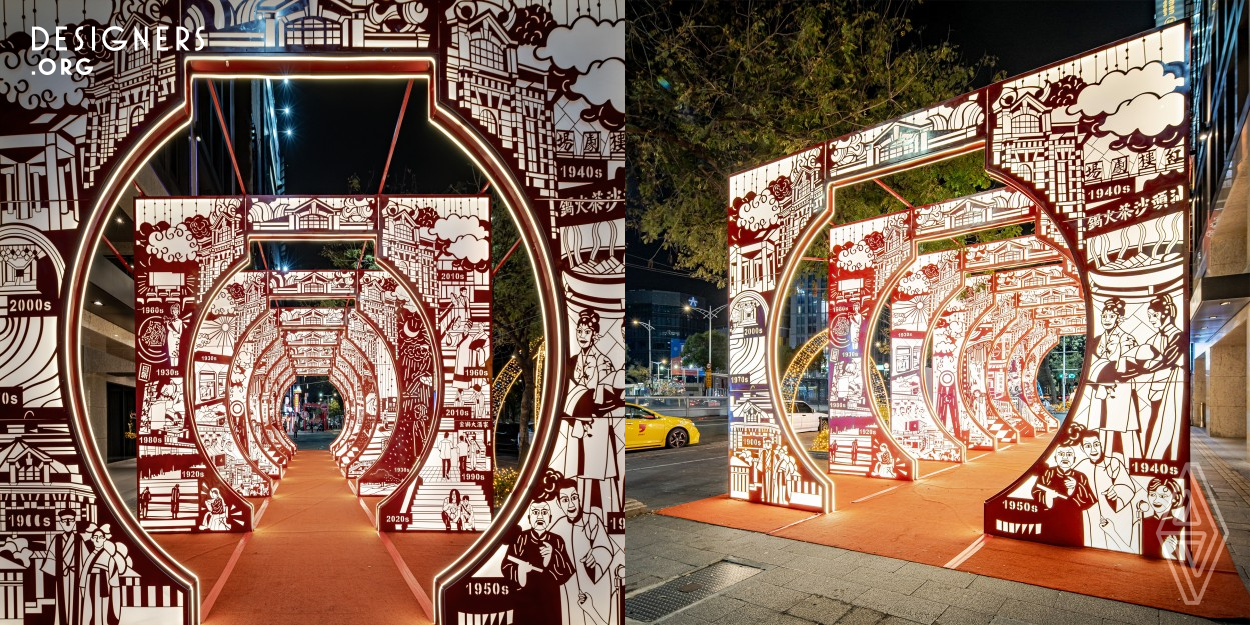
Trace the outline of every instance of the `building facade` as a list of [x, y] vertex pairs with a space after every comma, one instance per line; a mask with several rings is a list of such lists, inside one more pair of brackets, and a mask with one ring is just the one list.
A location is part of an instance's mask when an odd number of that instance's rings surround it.
[[1250, 365], [1247, 332], [1250, 321], [1250, 163], [1250, 140], [1245, 129], [1250, 106], [1250, 46], [1245, 35], [1250, 25], [1250, 3], [1246, 0], [1215, 0], [1195, 3], [1189, 8], [1193, 32], [1194, 146], [1192, 265], [1193, 293], [1190, 323], [1193, 340], [1193, 381], [1191, 397], [1191, 424], [1206, 427], [1212, 436], [1245, 439], [1250, 415], [1250, 395], [1246, 373]]
[[[691, 305], [706, 309], [709, 304], [707, 299], [687, 293], [657, 290], [629, 290], [626, 294], [626, 304], [625, 317], [628, 321], [626, 333], [627, 359], [630, 366], [647, 366], [648, 357], [654, 362], [669, 360], [673, 340], [683, 340], [694, 334], [706, 332], [708, 327], [706, 318], [697, 312], [686, 312], [683, 307]], [[723, 310], [713, 321], [713, 329], [724, 329], [726, 316]], [[651, 348], [648, 356], [648, 330], [640, 325], [634, 325], [633, 321], [651, 324], [654, 329], [650, 331]], [[665, 368], [651, 365], [657, 377], [665, 372]], [[699, 367], [705, 363], [696, 363]]]

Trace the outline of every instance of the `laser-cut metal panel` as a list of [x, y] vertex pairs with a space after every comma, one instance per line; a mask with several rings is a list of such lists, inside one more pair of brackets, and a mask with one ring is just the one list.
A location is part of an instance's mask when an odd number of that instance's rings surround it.
[[1023, 437], [1032, 437], [1038, 434], [1034, 424], [1017, 410], [1009, 395], [1012, 381], [1018, 389], [1018, 369], [1016, 380], [1011, 379], [1010, 347], [1022, 336], [1027, 325], [1026, 313], [1019, 308], [1019, 293], [996, 294], [997, 307], [994, 313], [992, 334], [990, 339], [985, 363], [987, 390], [990, 409], [1009, 424]]
[[[406, 345], [408, 356], [401, 356], [401, 393], [413, 395], [414, 400], [431, 401], [426, 387], [435, 384], [424, 360], [438, 358], [442, 365], [441, 406], [429, 409], [413, 461], [421, 461], [414, 474], [405, 474], [393, 489], [397, 493], [379, 505], [380, 528], [392, 531], [482, 529], [489, 523], [493, 498], [494, 427], [490, 409], [490, 309], [489, 199], [485, 197], [445, 197], [387, 201], [383, 210], [384, 218], [379, 259], [395, 266], [428, 299], [437, 339], [436, 346]], [[414, 331], [417, 319], [411, 318], [403, 324], [405, 333]], [[455, 507], [456, 514], [443, 514]]]
[[386, 495], [392, 493], [415, 467], [430, 435], [435, 412], [435, 375], [437, 370], [434, 344], [436, 340], [421, 315], [410, 309], [402, 307], [396, 310], [398, 331], [395, 341], [397, 389], [399, 396], [399, 415], [381, 453], [357, 481], [357, 492], [362, 495]]
[[[384, 303], [381, 294], [385, 292], [393, 294], [397, 285], [392, 285], [389, 291], [385, 290], [387, 285], [380, 275], [367, 280], [362, 277], [361, 284], [360, 314], [354, 311], [348, 317], [348, 336], [361, 350], [366, 358], [374, 364], [374, 377], [364, 382], [364, 409], [362, 418], [339, 459], [339, 465], [345, 476], [355, 478], [364, 472], [381, 451], [382, 439], [386, 432], [385, 427], [394, 423], [398, 398], [398, 390], [394, 361], [383, 336], [391, 336], [387, 324], [394, 324], [395, 310]], [[378, 319], [378, 325], [371, 324], [372, 319]], [[366, 453], [373, 457], [365, 458]]]
[[[535, 220], [548, 229], [544, 236], [527, 241], [553, 264], [556, 280], [545, 286], [553, 297], [546, 321], [551, 371], [545, 378], [543, 417], [535, 427], [539, 447], [529, 454], [535, 466], [547, 466], [544, 477], [525, 473], [500, 516], [509, 532], [491, 532], [468, 556], [439, 577], [439, 618], [448, 623], [471, 618], [494, 618], [511, 609], [514, 622], [623, 623], [623, 407], [619, 399], [624, 387], [624, 45], [623, 2], [616, 0], [589, 5], [527, 2], [496, 10], [491, 2], [459, 2], [445, 9], [447, 58], [443, 92], [463, 116], [488, 135], [531, 195]], [[530, 573], [524, 585], [513, 558], [539, 565], [534, 539], [555, 541], [563, 542], [570, 565], [568, 576], [543, 565], [543, 573]], [[507, 60], [515, 52], [516, 64], [505, 64], [513, 98], [493, 97], [500, 72], [476, 51], [474, 39], [483, 35], [498, 41]], [[556, 522], [550, 528], [530, 525], [531, 511], [549, 507]], [[576, 482], [578, 499], [569, 502], [560, 494], [568, 490], [556, 476]], [[494, 592], [508, 587], [507, 596]]]
[[215, 466], [224, 467], [230, 487], [243, 496], [268, 496], [273, 491], [269, 479], [258, 479], [253, 475], [259, 471], [266, 478], [280, 474], [279, 466], [261, 451], [244, 418], [246, 395], [244, 389], [247, 380], [235, 363], [241, 358], [250, 358], [252, 346], [245, 343], [244, 338], [256, 323], [266, 323], [272, 328], [263, 276], [248, 272], [234, 274], [216, 295], [198, 329], [192, 374], [196, 390], [195, 403], [218, 402], [225, 410], [226, 420], [219, 424], [215, 421], [197, 421], [197, 432], [202, 441], [213, 435], [222, 461], [214, 461]]
[[[78, 435], [66, 416], [67, 396], [60, 379], [66, 362], [58, 351], [60, 339], [56, 330], [59, 316], [68, 312], [60, 298], [65, 269], [64, 259], [76, 239], [77, 215], [76, 189], [55, 183], [43, 187], [50, 194], [38, 200], [0, 183], [0, 303], [0, 395], [4, 408], [0, 413], [0, 559], [6, 573], [6, 599], [0, 601], [5, 617], [19, 622], [79, 622], [83, 600], [101, 601], [100, 594], [79, 587], [91, 570], [80, 567], [85, 562], [105, 564], [126, 587], [111, 605], [130, 616], [177, 620], [187, 614], [187, 603], [196, 601], [194, 584], [187, 578], [172, 576], [146, 553], [145, 537], [132, 534], [119, 521], [120, 508], [110, 505], [79, 455]], [[51, 127], [73, 121], [75, 116], [56, 112], [47, 127], [24, 118], [24, 126], [9, 125], [9, 108], [0, 117], [0, 128], [6, 130], [0, 150], [23, 138], [64, 144], [65, 138]], [[10, 150], [0, 151], [0, 170], [26, 182], [37, 176], [27, 167], [66, 166], [66, 154], [51, 147], [32, 159], [12, 160]], [[160, 599], [145, 605], [136, 600], [153, 592]], [[111, 598], [95, 605], [110, 605]]]
[[253, 370], [263, 344], [268, 344], [276, 338], [276, 328], [269, 315], [261, 315], [244, 334], [239, 343], [231, 362], [228, 401], [229, 420], [235, 432], [246, 432], [246, 451], [261, 468], [271, 477], [280, 477], [282, 469], [289, 461], [289, 457], [266, 444], [257, 437], [255, 429], [258, 418], [262, 411], [262, 396], [269, 391], [265, 388], [265, 377], [256, 375]]
[[1015, 223], [1023, 223], [1035, 221], [1037, 211], [1032, 201], [1024, 194], [1008, 188], [1002, 188], [934, 204], [915, 208], [915, 235], [918, 240], [933, 240], [950, 237], [995, 227], [1001, 227]]
[[[1037, 210], [1028, 196], [1010, 189], [997, 189], [913, 209], [905, 213], [917, 222], [898, 244], [901, 255], [884, 257], [879, 249], [869, 259], [861, 223], [831, 228], [831, 296], [831, 324], [834, 347], [831, 375], [831, 424], [839, 420], [833, 413], [846, 409], [848, 401], [838, 395], [861, 393], [857, 402], [861, 422], [871, 411], [869, 376], [856, 383], [867, 360], [867, 346], [852, 346], [841, 336], [853, 329], [856, 342], [870, 326], [887, 289], [893, 291], [907, 279], [914, 283], [924, 277], [904, 278], [902, 262], [911, 262], [915, 241], [931, 240], [1038, 219]], [[916, 328], [930, 328], [940, 304], [953, 296], [958, 284], [954, 270], [945, 274], [951, 281], [940, 294], [901, 293], [903, 300], [923, 301], [924, 323], [914, 323], [918, 309], [912, 301], [902, 301], [896, 318], [898, 349], [890, 349], [896, 372], [916, 370], [916, 374], [899, 374], [891, 384], [900, 392], [891, 394], [889, 431], [863, 429], [877, 426], [857, 423], [851, 412], [841, 413], [843, 423], [831, 432], [830, 471], [863, 474], [877, 468], [879, 475], [913, 480], [915, 457], [957, 459], [964, 457], [967, 441], [962, 426], [955, 437], [934, 425], [921, 429], [920, 423], [935, 423], [936, 417], [924, 398], [924, 381], [918, 369], [928, 336]], [[933, 121], [931, 130], [948, 129], [942, 125], [956, 118], [973, 124], [955, 132], [956, 141], [943, 147], [957, 148], [976, 138], [975, 124], [981, 120], [976, 98], [962, 98], [922, 114]], [[1004, 251], [982, 251], [987, 260], [1013, 253], [1013, 257], [1031, 260], [1049, 250], [1042, 241], [1021, 250], [1006, 244], [998, 244]], [[993, 440], [977, 421], [967, 432], [982, 448], [993, 448]], [[902, 141], [900, 149], [911, 150], [907, 125], [889, 121], [895, 141]], [[957, 405], [950, 384], [941, 385], [943, 406], [949, 416]], [[920, 162], [934, 154], [909, 152], [909, 159]], [[944, 441], [940, 444], [921, 434], [922, 429]], [[865, 257], [859, 261], [873, 264], [851, 267], [857, 255]], [[862, 140], [852, 139], [839, 142], [847, 146]], [[952, 376], [956, 376], [955, 361], [949, 361]], [[952, 119], [950, 113], [957, 109], [963, 112]], [[852, 348], [839, 354], [842, 343]], [[899, 446], [900, 439], [910, 440], [909, 445]], [[844, 254], [839, 267], [837, 254]], [[897, 466], [888, 468], [887, 460]], [[882, 440], [873, 440], [874, 432]]]
[[[351, 68], [338, 73], [384, 74], [396, 68], [373, 59], [383, 49], [394, 59], [413, 54], [427, 61], [407, 61], [406, 71], [430, 71], [433, 96], [432, 117], [485, 167], [514, 210], [531, 245], [542, 241], [537, 272], [551, 311], [571, 311], [571, 316], [546, 319], [553, 346], [568, 350], [560, 358], [576, 355], [571, 333], [582, 305], [564, 306], [587, 297], [605, 322], [605, 336], [616, 337], [615, 310], [623, 299], [624, 33], [623, 2], [548, 6], [539, 1], [449, 0], [376, 6], [294, 0], [277, 12], [263, 2], [228, 7], [209, 2], [127, 4], [81, 3], [30, 12], [19, 28], [38, 25], [51, 30], [72, 15], [103, 26], [117, 26], [128, 41], [135, 30], [158, 25], [204, 27], [207, 46], [194, 66], [181, 62], [179, 53], [149, 50], [101, 51], [86, 81], [32, 74], [39, 61], [58, 60], [59, 53], [18, 48], [2, 52], [16, 81], [0, 104], [0, 161], [16, 182], [0, 187], [0, 226], [20, 223], [45, 233], [66, 271], [68, 307], [49, 291], [40, 331], [65, 351], [38, 362], [66, 368], [42, 377], [27, 370], [0, 378], [0, 388], [23, 388], [23, 409], [58, 408], [51, 386], [61, 385], [67, 411], [52, 410], [47, 417], [74, 434], [86, 429], [77, 358], [81, 301], [93, 245], [108, 211], [118, 199], [120, 186], [185, 117], [186, 71], [204, 71], [214, 55], [252, 63], [272, 72], [287, 59], [301, 62], [305, 72], [326, 73], [325, 63], [304, 63], [310, 53]], [[195, 621], [198, 603], [184, 594], [196, 590], [194, 581], [165, 557], [120, 509], [123, 505], [113, 490], [96, 486], [105, 469], [92, 457], [43, 445], [45, 453], [68, 453], [67, 470], [82, 475], [121, 544], [132, 544], [138, 588], [157, 588], [176, 605], [162, 613], [126, 602], [121, 611], [123, 620], [149, 617], [169, 623]], [[439, 579], [438, 609], [443, 621], [454, 622], [458, 613], [482, 615], [524, 605], [549, 605], [556, 614], [557, 596], [521, 592], [485, 601], [466, 599], [470, 583], [502, 578], [485, 566], [505, 536], [493, 534]], [[586, 603], [569, 604], [574, 611], [590, 605], [620, 623], [618, 568], [614, 566], [606, 584], [593, 588]], [[544, 447], [523, 470], [517, 500], [538, 497], [537, 471], [565, 442], [540, 437]], [[598, 511], [614, 535], [623, 534], [618, 497]], [[600, 346], [618, 369], [623, 369], [624, 349], [613, 339]], [[550, 392], [562, 397], [572, 378], [550, 376]], [[522, 523], [522, 501], [504, 511], [510, 527]], [[50, 612], [46, 601], [23, 618], [42, 619]], [[620, 439], [620, 414], [610, 417], [609, 428]], [[19, 22], [10, 18], [2, 38], [10, 39]], [[18, 412], [14, 412], [14, 426], [31, 426]], [[50, 584], [33, 599], [53, 598]], [[26, 145], [57, 146], [31, 154]], [[611, 477], [607, 490], [619, 490], [619, 477]], [[88, 447], [94, 443], [84, 436], [73, 439]], [[49, 170], [67, 174], [48, 178]]]
[[[212, 317], [213, 311], [204, 309], [205, 299], [230, 267], [245, 257], [241, 199], [230, 198], [204, 200], [176, 198], [142, 199], [135, 202], [136, 239], [135, 246], [136, 381], [138, 428], [137, 462], [139, 495], [147, 501], [138, 518], [148, 531], [245, 531], [251, 528], [252, 506], [230, 486], [238, 483], [242, 492], [267, 492], [267, 477], [257, 472], [237, 470], [246, 464], [226, 426], [226, 410], [223, 402], [200, 404], [195, 401], [199, 388], [189, 387], [185, 375], [195, 368], [188, 363], [194, 356], [194, 319]], [[225, 364], [203, 365], [216, 381], [225, 382]], [[204, 440], [197, 435], [200, 424], [206, 428]]]
[[[969, 295], [973, 313], [970, 317], [970, 332], [964, 337], [965, 345], [958, 350], [958, 369], [963, 375], [958, 380], [961, 402], [997, 441], [1002, 444], [1017, 442], [1019, 434], [1032, 435], [1032, 427], [1003, 401], [996, 401], [998, 390], [1005, 387], [1007, 374], [1002, 363], [993, 360], [995, 342], [1003, 332], [1014, 329], [1010, 322], [1023, 296], [1038, 299], [1037, 292], [1055, 288], [1077, 288], [1067, 269], [1066, 245], [1059, 239], [1034, 235], [970, 246], [964, 252], [965, 267], [994, 272], [992, 278], [976, 279], [977, 286]], [[1039, 230], [1048, 231], [1051, 220], [1040, 213], [1035, 215], [1035, 225]]]
[[783, 408], [774, 404], [768, 370], [777, 368], [767, 342], [778, 286], [778, 275], [793, 257], [804, 252], [798, 246], [802, 236], [825, 210], [827, 200], [822, 185], [821, 149], [814, 149], [731, 178], [729, 217], [729, 317], [730, 415], [729, 423], [730, 479], [729, 495], [734, 498], [819, 511], [831, 509], [831, 484], [816, 472], [805, 451], [790, 434]]
[[1057, 304], [1068, 303], [1074, 304], [1083, 303], [1084, 299], [1079, 288], [1075, 285], [1062, 286], [1020, 291], [1018, 304], [1021, 309], [1030, 309]]
[[[260, 379], [263, 383], [258, 387], [262, 395], [249, 398], [263, 409], [249, 416], [249, 428], [259, 437], [265, 452], [287, 462], [295, 450], [295, 445], [285, 434], [287, 428], [282, 412], [279, 408], [279, 398], [285, 395], [286, 388], [272, 385], [282, 383], [293, 374], [289, 368], [289, 359], [278, 360], [278, 367], [253, 372], [253, 380]], [[346, 323], [346, 310], [342, 308], [279, 307], [275, 309], [277, 324], [286, 330], [299, 329], [334, 329], [345, 335]], [[371, 364], [362, 357], [350, 341], [340, 338], [335, 366], [346, 360], [354, 364], [346, 369], [353, 372], [370, 370]], [[334, 376], [332, 371], [331, 377], [345, 405], [353, 397], [354, 385]]]
[[1039, 237], [1029, 235], [969, 247], [965, 256], [965, 269], [970, 272], [984, 271], [1004, 267], [1060, 261], [1063, 255], [1060, 251]]
[[379, 198], [375, 196], [349, 197], [273, 196], [249, 196], [246, 226], [249, 233], [270, 235], [293, 234], [334, 234], [345, 237], [373, 234], [378, 228], [377, 205]]
[[[1052, 213], [1063, 236], [1071, 243], [1077, 271], [1088, 281], [1086, 304], [1090, 313], [1089, 364], [1069, 418], [1041, 462], [986, 504], [987, 533], [1172, 558], [1186, 557], [1187, 481], [1181, 476], [1189, 451], [1184, 379], [1188, 378], [1188, 201], [1188, 85], [1187, 27], [1183, 24], [1157, 30], [1038, 72], [986, 89], [991, 108], [987, 166], [993, 173], [1027, 189]], [[1076, 497], [1067, 491], [1065, 478], [1074, 475], [1078, 484], [1089, 496]]]
[[876, 317], [885, 301], [892, 277], [914, 257], [914, 247], [910, 240], [910, 211], [830, 228], [830, 316], [832, 349], [830, 359], [830, 435], [829, 472], [911, 480], [915, 478], [916, 460], [882, 429], [890, 427], [877, 417], [866, 367], [873, 366], [870, 351]]
[[966, 405], [972, 412], [975, 418], [982, 419], [986, 428], [1001, 445], [1019, 442], [1020, 432], [1019, 424], [1008, 419], [1010, 415], [1000, 415], [992, 400], [992, 389], [989, 377], [989, 364], [991, 348], [999, 326], [1007, 320], [1003, 318], [1003, 311], [1013, 312], [1012, 294], [1000, 294], [992, 291], [989, 280], [984, 283], [984, 294], [983, 307], [979, 315], [975, 317], [961, 354], [960, 368], [964, 375], [961, 391]]
[[970, 323], [988, 304], [988, 277], [981, 276], [962, 279], [957, 294], [947, 302], [934, 324], [931, 340], [932, 383], [927, 388], [929, 396], [939, 415], [945, 423], [951, 413], [959, 420], [961, 437], [968, 449], [993, 450], [997, 448], [995, 436], [986, 429], [985, 401], [983, 383], [978, 394], [970, 386], [970, 381], [961, 372], [959, 365]]
[[1038, 372], [1040, 367], [1044, 365], [1044, 359], [1051, 349], [1057, 345], [1061, 335], [1056, 328], [1049, 326], [1045, 320], [1038, 317], [1035, 310], [1033, 314], [1037, 327], [1041, 328], [1041, 338], [1034, 344], [1026, 347], [1025, 363], [1023, 371], [1022, 396], [1026, 405], [1040, 419], [1047, 423], [1048, 430], [1057, 430], [1060, 422], [1047, 410], [1042, 398], [1038, 392]]
[[1035, 344], [1043, 340], [1044, 328], [1039, 326], [1032, 309], [1021, 307], [1016, 319], [1017, 329], [1014, 342], [1005, 349], [1007, 360], [1006, 390], [1004, 397], [1011, 405], [1015, 412], [1032, 426], [1036, 434], [1040, 435], [1053, 430], [1050, 420], [1041, 415], [1025, 402], [1025, 394], [1027, 385], [1035, 382], [1035, 374], [1031, 375], [1026, 371], [1026, 346]]
[[960, 253], [955, 250], [920, 256], [911, 262], [889, 295], [890, 315], [890, 424], [893, 437], [913, 457], [919, 459], [963, 462], [966, 458], [966, 448], [953, 402], [943, 404], [944, 411], [939, 413], [926, 401], [922, 389], [924, 382], [925, 345], [931, 328], [940, 310], [940, 304], [962, 287], [963, 273]]
[[[357, 494], [378, 496], [390, 494], [414, 468], [429, 437], [433, 419], [437, 364], [434, 359], [437, 336], [425, 321], [426, 315], [417, 314], [416, 307], [412, 302], [406, 301], [394, 309], [396, 333], [389, 341], [393, 346], [394, 362], [396, 413], [393, 423], [383, 422], [374, 435], [370, 445], [381, 443], [378, 452], [367, 451], [357, 462], [366, 467], [357, 481]], [[358, 309], [353, 315], [364, 312]]]
[[966, 150], [982, 138], [985, 105], [979, 92], [958, 97], [934, 106], [829, 142], [827, 146], [828, 168], [828, 180], [840, 186], [856, 180], [869, 179], [893, 170], [912, 167], [948, 154]]

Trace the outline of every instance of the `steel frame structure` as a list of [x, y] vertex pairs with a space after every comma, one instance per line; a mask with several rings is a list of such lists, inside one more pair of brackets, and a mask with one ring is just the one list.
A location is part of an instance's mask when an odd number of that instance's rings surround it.
[[[963, 153], [984, 150], [987, 173], [1036, 207], [1040, 215], [1036, 249], [1070, 250], [1068, 271], [1081, 287], [1075, 290], [1087, 309], [1086, 330], [1092, 348], [1072, 410], [1041, 460], [1009, 487], [985, 502], [985, 531], [991, 534], [1185, 560], [1188, 554], [1187, 410], [1188, 202], [1188, 30], [1183, 22], [1154, 30], [788, 156], [729, 178], [731, 422], [730, 497], [825, 511], [832, 509], [832, 483], [809, 464], [783, 416], [780, 378], [774, 362], [779, 315], [774, 312], [774, 297], [791, 279], [805, 249], [832, 218], [835, 189]], [[916, 208], [831, 231], [831, 267], [840, 261], [863, 276], [831, 275], [831, 290], [868, 289], [868, 297], [831, 308], [832, 341], [878, 317], [888, 277], [914, 258], [921, 227]], [[1027, 304], [1015, 293], [995, 291], [985, 310], [993, 324], [974, 324], [962, 360], [985, 338], [987, 355], [1008, 363], [1021, 333], [1027, 334], [1033, 322], [1010, 323]], [[1009, 363], [992, 376], [988, 411], [1015, 412], [1004, 396]], [[1097, 496], [1087, 498], [1053, 488], [1075, 470]], [[884, 457], [898, 457], [898, 449], [880, 449]], [[865, 365], [856, 377], [869, 387]]]
[[[57, 478], [24, 481], [40, 518], [65, 518], [63, 537], [108, 525], [101, 540], [126, 554], [125, 587], [107, 595], [123, 619], [147, 618], [175, 624], [199, 621], [198, 582], [141, 530], [108, 478], [87, 419], [80, 354], [83, 299], [94, 253], [109, 212], [155, 149], [189, 123], [191, 84], [202, 79], [338, 77], [359, 80], [414, 80], [429, 90], [429, 122], [448, 135], [485, 174], [518, 225], [534, 268], [548, 341], [543, 396], [566, 398], [591, 392], [584, 405], [544, 405], [534, 450], [523, 467], [517, 488], [491, 525], [460, 559], [437, 577], [429, 612], [441, 622], [506, 614], [561, 614], [566, 606], [561, 594], [529, 591], [513, 571], [490, 564], [509, 554], [525, 559], [513, 539], [521, 532], [542, 532], [526, 519], [537, 506], [552, 511], [562, 480], [572, 480], [585, 501], [582, 516], [569, 522], [580, 528], [597, 521], [607, 557], [572, 577], [589, 600], [568, 607], [594, 611], [605, 622], [621, 623], [621, 507], [622, 410], [615, 404], [623, 387], [623, 244], [624, 86], [617, 70], [623, 66], [623, 5], [603, 2], [585, 12], [538, 2], [439, 0], [406, 10], [374, 15], [369, 8], [297, 1], [276, 14], [257, 4], [229, 11], [211, 3], [79, 4], [59, 10], [124, 30], [178, 25], [204, 28], [206, 48], [197, 52], [145, 51], [146, 61], [136, 63], [133, 50], [101, 51], [87, 85], [67, 79], [33, 79], [34, 90], [0, 101], [0, 150], [28, 144], [33, 136], [50, 147], [13, 172], [20, 184], [4, 187], [0, 217], [5, 236], [27, 240], [35, 257], [33, 291], [4, 320], [12, 330], [0, 351], [13, 366], [0, 372], [0, 384], [11, 398], [0, 445], [11, 457], [30, 456]], [[74, 601], [54, 594], [57, 582], [49, 582], [18, 619], [44, 620]], [[41, 551], [52, 541], [43, 526], [36, 531], [4, 526]], [[479, 99], [485, 76], [516, 94], [514, 99]], [[21, 73], [48, 59], [45, 53], [10, 51]], [[51, 31], [58, 12], [42, 11], [30, 21]], [[584, 456], [604, 459], [587, 472], [577, 460]], [[600, 448], [589, 449], [581, 436], [589, 431]], [[598, 375], [577, 364], [599, 361]]]

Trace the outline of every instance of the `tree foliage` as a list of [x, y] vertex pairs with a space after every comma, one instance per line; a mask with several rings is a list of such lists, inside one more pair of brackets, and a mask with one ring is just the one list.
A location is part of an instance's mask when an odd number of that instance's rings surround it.
[[[646, 243], [658, 242], [675, 255], [678, 267], [722, 286], [726, 283], [728, 178], [733, 173], [966, 92], [992, 59], [965, 62], [950, 43], [925, 44], [900, 8], [889, 4], [834, 0], [809, 3], [630, 0], [627, 81], [630, 105], [628, 163], [638, 192], [631, 194], [630, 220]], [[887, 182], [914, 205], [947, 198], [990, 187], [977, 154], [890, 176]], [[904, 208], [901, 203], [870, 182], [837, 192], [837, 221], [846, 222]]]
[[527, 251], [519, 248], [504, 262], [504, 257], [521, 236], [511, 218], [500, 202], [493, 200], [491, 214], [491, 254], [496, 263], [503, 263], [493, 278], [492, 291], [492, 311], [494, 351], [498, 354], [515, 354], [520, 366], [521, 374], [518, 386], [521, 391], [519, 445], [523, 455], [528, 444], [528, 426], [535, 412], [534, 402], [536, 377], [534, 358], [541, 347], [543, 324], [533, 275]]
[[[702, 332], [690, 336], [686, 339], [680, 356], [684, 367], [699, 367], [707, 365], [708, 353], [708, 332]], [[711, 354], [713, 371], [726, 371], [728, 360], [728, 341], [727, 336], [724, 332], [712, 330], [712, 350]]]
[[[1080, 375], [1084, 364], [1086, 343], [1086, 337], [1082, 335], [1060, 337], [1060, 344], [1051, 350], [1043, 361], [1042, 370], [1048, 370], [1054, 387], [1047, 387], [1043, 380], [1043, 386], [1051, 396], [1057, 399], [1061, 398], [1065, 388], [1069, 397], [1074, 393], [1080, 382]], [[1062, 381], [1066, 372], [1067, 376], [1066, 388]], [[1039, 370], [1039, 381], [1043, 377]]]

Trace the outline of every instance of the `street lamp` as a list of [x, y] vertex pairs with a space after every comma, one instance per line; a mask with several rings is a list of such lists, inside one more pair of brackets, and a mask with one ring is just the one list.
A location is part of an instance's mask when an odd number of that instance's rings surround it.
[[[698, 312], [707, 318], [708, 322], [708, 334], [707, 338], [708, 346], [708, 351], [707, 370], [706, 374], [710, 380], [712, 370], [712, 321], [718, 313], [727, 308], [728, 304], [720, 306], [714, 309], [709, 308], [705, 309], [688, 304], [683, 309], [687, 312]], [[705, 395], [707, 392], [707, 387], [705, 386]], [[696, 301], [692, 297], [691, 302]]]
[[655, 329], [651, 324], [634, 319], [631, 323], [636, 326], [640, 326], [646, 329], [648, 338], [647, 340], [648, 352], [648, 385], [650, 386], [652, 382], [652, 355], [651, 351], [652, 349], [651, 332]]

